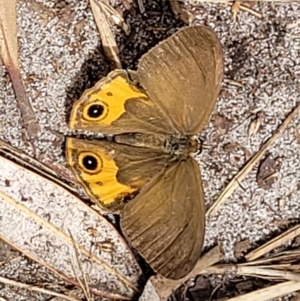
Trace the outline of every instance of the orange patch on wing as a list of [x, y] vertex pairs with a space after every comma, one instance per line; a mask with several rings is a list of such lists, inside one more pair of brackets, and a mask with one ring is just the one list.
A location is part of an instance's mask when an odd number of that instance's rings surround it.
[[[137, 98], [149, 98], [145, 94], [139, 91], [137, 87], [133, 86], [124, 78], [120, 76], [115, 77], [108, 82], [106, 84], [102, 82], [97, 83], [94, 87], [86, 91], [83, 95], [74, 106], [72, 112], [71, 116], [73, 116], [74, 112], [83, 111], [82, 105], [84, 108], [92, 104], [96, 104], [98, 103], [105, 106], [107, 110], [106, 114], [98, 123], [106, 125], [111, 125], [115, 121], [125, 112], [125, 104], [128, 99]], [[76, 116], [71, 117], [69, 126], [72, 130], [77, 123]], [[84, 124], [84, 115], [82, 121]]]
[[98, 148], [94, 155], [102, 162], [97, 162], [101, 167], [96, 171], [98, 172], [85, 170], [79, 173], [75, 166], [81, 165], [81, 168], [83, 168], [82, 164], [78, 160], [84, 151], [73, 151], [77, 147], [72, 143], [72, 139], [67, 138], [66, 145], [68, 163], [70, 167], [75, 175], [78, 182], [81, 183], [87, 194], [94, 202], [96, 202], [104, 209], [121, 206], [123, 204], [118, 204], [122, 198], [135, 192], [137, 189], [118, 182], [117, 177], [118, 168], [114, 161], [104, 149]]

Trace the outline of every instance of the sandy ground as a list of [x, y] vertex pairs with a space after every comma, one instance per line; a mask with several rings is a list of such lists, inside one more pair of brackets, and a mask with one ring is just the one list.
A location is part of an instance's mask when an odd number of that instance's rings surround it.
[[[241, 10], [235, 22], [231, 18], [230, 6], [199, 2], [193, 0], [189, 6], [196, 23], [210, 26], [218, 35], [224, 48], [225, 70], [224, 81], [218, 102], [210, 122], [200, 136], [209, 147], [198, 157], [202, 174], [205, 191], [206, 205], [211, 205], [229, 181], [272, 134], [299, 101], [300, 91], [300, 3], [260, 3], [254, 8], [262, 17]], [[28, 0], [19, 2], [18, 13], [21, 70], [24, 82], [39, 124], [42, 129], [38, 141], [34, 142], [37, 158], [45, 163], [57, 166], [65, 164], [63, 142], [67, 128], [66, 117], [72, 104], [84, 90], [109, 71], [109, 65], [99, 49], [99, 37], [87, 0], [77, 1]], [[205, 248], [219, 243], [225, 251], [227, 260], [235, 260], [234, 247], [237, 242], [248, 239], [253, 247], [266, 240], [290, 221], [299, 218], [300, 206], [300, 144], [299, 115], [269, 150], [269, 156], [281, 162], [273, 184], [266, 189], [259, 187], [256, 179], [257, 167], [249, 174], [216, 215], [207, 220]], [[146, 9], [152, 11], [151, 18], [129, 15], [125, 19], [131, 25], [132, 33], [128, 39], [120, 31], [117, 35], [124, 67], [134, 68], [140, 56], [159, 41], [174, 32], [182, 25], [167, 8], [162, 19], [160, 7], [153, 2]], [[0, 138], [31, 155], [32, 148], [24, 142], [21, 120], [11, 84], [4, 66], [0, 66]], [[257, 112], [261, 112], [261, 124], [257, 133], [251, 138], [248, 134], [248, 129]], [[10, 300], [26, 300], [25, 293], [13, 297], [0, 285], [0, 296]], [[0, 272], [2, 276], [15, 275], [14, 265]], [[36, 267], [21, 259], [19, 263], [29, 270]], [[243, 83], [243, 88], [232, 84], [228, 80]], [[31, 296], [30, 300], [46, 300], [39, 296]], [[159, 24], [158, 29], [153, 31], [154, 24]]]

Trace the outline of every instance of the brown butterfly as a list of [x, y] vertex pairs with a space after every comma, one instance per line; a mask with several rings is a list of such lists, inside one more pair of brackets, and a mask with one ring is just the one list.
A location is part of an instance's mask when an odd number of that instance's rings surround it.
[[198, 143], [194, 136], [202, 130], [208, 121], [215, 104], [220, 89], [223, 72], [223, 57], [221, 44], [215, 34], [207, 27], [199, 26], [184, 28], [152, 49], [141, 58], [137, 71], [116, 70], [100, 81], [91, 89], [86, 91], [73, 107], [69, 125], [71, 129], [81, 129], [113, 135], [109, 140], [85, 140], [67, 137], [66, 146], [67, 160], [76, 177], [93, 201], [106, 210], [121, 212], [121, 228], [133, 245], [152, 267], [156, 271], [166, 277], [176, 279], [183, 277], [191, 271], [200, 256], [205, 230], [205, 214], [202, 183], [198, 164], [191, 155], [198, 150]]

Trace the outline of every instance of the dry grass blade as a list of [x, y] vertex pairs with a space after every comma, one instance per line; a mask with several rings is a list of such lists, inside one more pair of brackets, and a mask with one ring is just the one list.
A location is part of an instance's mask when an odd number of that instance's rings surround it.
[[[300, 279], [299, 268], [295, 271], [293, 269], [293, 265], [284, 264], [277, 264], [265, 266], [254, 265], [257, 263], [253, 262], [253, 266], [246, 266], [243, 264], [226, 264], [208, 267], [203, 273], [206, 273], [219, 275], [234, 274], [240, 276], [252, 277], [257, 278], [265, 279], [269, 281], [288, 281], [288, 283], [298, 283], [298, 286], [291, 287], [290, 290], [286, 291], [280, 289], [276, 290], [277, 286], [273, 286], [255, 291], [229, 299], [227, 299], [231, 301], [242, 300], [271, 300], [269, 299], [280, 297], [289, 293], [299, 290]], [[288, 288], [288, 286], [286, 287], [284, 282], [280, 287]], [[269, 290], [271, 287], [272, 294], [269, 294]], [[294, 259], [298, 262], [298, 257]]]
[[300, 258], [300, 250], [297, 249], [295, 250], [282, 251], [282, 252], [270, 255], [267, 257], [257, 260], [240, 264], [242, 266], [249, 266], [254, 265], [262, 267], [270, 267], [274, 268], [282, 269], [289, 270], [299, 270], [298, 261], [299, 256]]
[[72, 259], [71, 260], [72, 267], [77, 280], [81, 287], [87, 300], [87, 301], [91, 301], [92, 299], [90, 291], [86, 277], [86, 273], [84, 271], [82, 267], [82, 264], [79, 258], [79, 252], [80, 252], [77, 248], [76, 243], [74, 239], [70, 230], [68, 230], [70, 237], [71, 237], [75, 253], [75, 256], [76, 262], [79, 268], [83, 281], [82, 281], [77, 273], [78, 268], [77, 270]]
[[300, 105], [298, 105], [288, 116], [282, 124], [263, 146], [261, 147], [260, 151], [253, 156], [245, 165], [239, 173], [231, 180], [227, 186], [222, 192], [218, 198], [215, 202], [209, 209], [206, 214], [208, 216], [216, 213], [222, 204], [233, 192], [239, 185], [239, 184], [248, 174], [264, 155], [271, 145], [281, 134], [287, 127], [296, 114], [300, 111]]
[[266, 243], [260, 247], [247, 254], [245, 257], [248, 261], [252, 261], [268, 253], [272, 250], [292, 240], [296, 237], [300, 235], [300, 225], [296, 225], [296, 226], [290, 229], [271, 240]]
[[[203, 272], [213, 274], [224, 275], [229, 273], [241, 276], [252, 277], [266, 279], [269, 281], [294, 281], [298, 283], [300, 282], [300, 269], [299, 260], [300, 248], [286, 251], [276, 252], [270, 254], [266, 257], [258, 260], [253, 261], [253, 259], [263, 256], [278, 247], [294, 239], [300, 235], [300, 225], [298, 225], [288, 230], [245, 256], [248, 260], [248, 262], [240, 264], [222, 264], [209, 267]], [[266, 295], [267, 299], [263, 296], [260, 295], [263, 290], [261, 290], [237, 297], [228, 300], [251, 300], [257, 296], [258, 300], [267, 300], [281, 296], [294, 291], [294, 287], [289, 291], [281, 292], [283, 291], [274, 292], [274, 295]], [[242, 297], [245, 299], [237, 299]], [[299, 288], [297, 285], [297, 291]]]
[[110, 60], [113, 66], [113, 68], [122, 68], [122, 66], [119, 57], [119, 50], [116, 41], [112, 32], [110, 26], [107, 16], [105, 13], [104, 5], [101, 0], [97, 1], [98, 0], [90, 0], [90, 2], [93, 13], [99, 32], [102, 44], [103, 50], [108, 59]]
[[300, 274], [296, 272], [294, 272], [283, 270], [278, 270], [279, 266], [274, 266], [277, 268], [259, 266], [238, 266], [237, 275], [256, 277], [262, 278], [270, 280], [283, 280], [300, 281]]
[[280, 297], [296, 291], [300, 289], [300, 282], [292, 281], [288, 281], [283, 283], [282, 283], [258, 290], [242, 295], [232, 298], [226, 300], [229, 301], [252, 301], [254, 300], [265, 301]]
[[[224, 3], [231, 4], [234, 2], [231, 0], [195, 0], [195, 2], [201, 3], [201, 2], [218, 3]], [[255, 0], [258, 2], [272, 2], [287, 3], [298, 2], [298, 0]], [[247, 2], [248, 0], [243, 0], [243, 2]], [[249, 0], [250, 1], [252, 0]]]
[[11, 78], [14, 90], [25, 128], [28, 135], [33, 141], [36, 138], [39, 130], [38, 124], [36, 122], [35, 115], [26, 94], [25, 88], [22, 81], [20, 71], [18, 59], [18, 50], [17, 27], [16, 0], [0, 0], [0, 54], [4, 64]]
[[34, 285], [29, 285], [12, 280], [5, 278], [0, 276], [0, 283], [18, 287], [32, 291], [40, 293], [45, 294], [52, 296], [60, 297], [62, 299], [72, 301], [81, 301], [76, 298], [75, 298], [61, 294], [39, 287], [33, 286]]
[[151, 281], [157, 292], [159, 296], [161, 301], [167, 300], [168, 296], [180, 286], [189, 279], [198, 275], [202, 272], [208, 267], [220, 261], [224, 258], [223, 253], [218, 245], [212, 249], [202, 256], [198, 261], [196, 265], [192, 271], [185, 277], [181, 279], [177, 280], [173, 280], [165, 278], [159, 274], [151, 278]]
[[250, 266], [242, 264], [226, 264], [211, 266], [202, 271], [201, 274], [205, 273], [219, 275], [234, 274], [239, 276], [243, 276], [259, 278], [270, 280], [274, 280], [278, 281], [281, 280], [287, 281], [285, 280], [294, 281], [300, 281], [300, 274], [298, 273], [299, 267], [297, 266], [298, 270], [295, 271], [294, 266], [289, 264], [280, 264], [266, 265], [256, 265], [256, 262], [252, 262]]

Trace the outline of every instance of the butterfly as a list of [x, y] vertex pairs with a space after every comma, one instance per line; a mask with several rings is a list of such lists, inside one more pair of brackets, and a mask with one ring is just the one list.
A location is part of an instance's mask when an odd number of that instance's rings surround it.
[[70, 117], [69, 128], [73, 130], [86, 130], [107, 135], [107, 139], [97, 139], [91, 140], [68, 137], [66, 141], [66, 153], [67, 161], [77, 180], [96, 204], [107, 211], [120, 213], [122, 230], [131, 243], [146, 260], [155, 271], [168, 278], [179, 279], [188, 274], [196, 264], [201, 252], [205, 230], [205, 213], [203, 189], [199, 167], [193, 156], [199, 147], [195, 137], [207, 124], [219, 94], [223, 73], [223, 56], [221, 44], [213, 31], [204, 26], [185, 27], [153, 48], [140, 59], [137, 71], [115, 70], [102, 79], [92, 88], [86, 91], [74, 105]]

